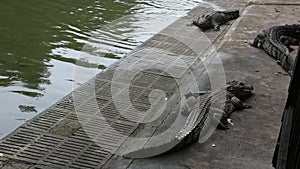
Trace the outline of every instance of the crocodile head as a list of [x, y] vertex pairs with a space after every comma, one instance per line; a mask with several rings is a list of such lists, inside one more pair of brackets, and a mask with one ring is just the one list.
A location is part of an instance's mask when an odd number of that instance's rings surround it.
[[260, 41], [261, 43], [265, 41], [267, 37], [268, 34], [264, 28], [263, 30], [261, 30], [257, 36], [257, 37]]
[[193, 21], [195, 24], [203, 28], [207, 28], [211, 27], [211, 14], [209, 13], [205, 13], [207, 14], [204, 14], [195, 21]]
[[244, 99], [252, 95], [253, 93], [253, 89], [254, 89], [252, 85], [247, 85], [239, 81], [234, 80], [229, 82], [228, 82], [226, 87], [228, 91], [240, 99]]

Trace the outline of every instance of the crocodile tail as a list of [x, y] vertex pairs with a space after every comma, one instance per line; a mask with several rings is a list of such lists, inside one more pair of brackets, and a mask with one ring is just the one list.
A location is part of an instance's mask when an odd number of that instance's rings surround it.
[[224, 15], [225, 13], [227, 17], [228, 15], [228, 19], [231, 20], [238, 18], [240, 16], [239, 11], [240, 10], [226, 10], [228, 11], [224, 11]]
[[284, 54], [282, 54], [282, 56], [280, 58], [280, 63], [283, 68], [287, 71], [288, 71], [292, 70], [289, 68], [287, 58], [288, 60], [288, 55]]
[[134, 158], [141, 158], [150, 157], [165, 153], [167, 152], [176, 151], [183, 147], [184, 147], [197, 140], [202, 126], [198, 125], [207, 118], [207, 114], [208, 104], [210, 103], [210, 99], [206, 98], [206, 101], [202, 102], [197, 102], [197, 103], [191, 111], [185, 122], [184, 126], [176, 135], [172, 140], [166, 143], [160, 145], [147, 148], [144, 148], [124, 154], [123, 157]]
[[130, 158], [145, 158], [154, 156], [162, 154], [167, 152], [172, 151], [172, 149], [182, 141], [182, 139], [173, 138], [172, 140], [166, 143], [156, 146], [145, 148], [144, 148], [134, 151], [124, 154], [123, 157]]
[[286, 46], [282, 45], [280, 46], [274, 45], [274, 46], [272, 45], [268, 51], [268, 52], [271, 56], [277, 60], [283, 61], [282, 60], [282, 59], [287, 57], [289, 54], [289, 50]]
[[290, 69], [288, 65], [288, 61], [287, 60], [289, 55], [289, 51], [287, 47], [283, 45], [282, 44], [281, 49], [277, 46], [276, 45], [274, 46], [270, 44], [269, 45], [269, 46], [264, 47], [266, 48], [266, 52], [271, 56], [278, 61], [279, 61], [280, 65], [287, 71], [291, 70]]

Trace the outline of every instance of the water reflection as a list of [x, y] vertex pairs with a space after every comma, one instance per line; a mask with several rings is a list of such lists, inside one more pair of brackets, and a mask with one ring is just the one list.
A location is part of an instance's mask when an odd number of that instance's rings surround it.
[[[92, 4], [88, 1], [39, 1], [35, 0], [27, 1], [14, 0], [12, 1], [0, 1], [1, 11], [0, 18], [1, 22], [0, 35], [1, 52], [0, 63], [1, 78], [0, 79], [0, 86], [19, 86], [25, 89], [31, 89], [33, 90], [23, 92], [22, 89], [18, 92], [30, 96], [41, 96], [45, 90], [45, 85], [51, 85], [49, 78], [51, 72], [47, 69], [52, 66], [49, 62], [52, 58], [66, 62], [74, 63], [77, 58], [73, 58], [65, 57], [68, 50], [76, 51], [80, 51], [83, 45], [85, 39], [89, 39], [89, 34], [84, 33], [98, 28], [105, 23], [128, 14], [128, 10], [134, 5], [134, 1], [115, 2], [109, 1], [96, 1]], [[63, 53], [58, 52], [56, 53], [51, 50], [59, 47], [63, 49]], [[66, 56], [74, 55], [72, 53]], [[35, 92], [38, 94], [33, 94]]]
[[[4, 136], [16, 127], [53, 104], [67, 94], [72, 91], [72, 84], [79, 85], [90, 77], [113, 63], [118, 59], [125, 56], [129, 52], [154, 34], [162, 29], [196, 5], [202, 0], [113, 0], [90, 1], [56, 0], [28, 0], [24, 1], [18, 0], [2, 0], [0, 4], [0, 95], [1, 110], [0, 113], [1, 117], [0, 122], [0, 138]], [[74, 81], [73, 73], [74, 71], [74, 64], [79, 61], [84, 64], [79, 65], [84, 70], [78, 81]], [[88, 53], [81, 48], [85, 45], [85, 49], [90, 48]]]

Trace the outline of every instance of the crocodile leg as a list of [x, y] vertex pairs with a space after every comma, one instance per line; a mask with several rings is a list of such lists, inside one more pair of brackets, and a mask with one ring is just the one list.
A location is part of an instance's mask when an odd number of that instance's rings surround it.
[[211, 106], [210, 111], [212, 111], [213, 112], [211, 118], [211, 120], [213, 123], [218, 125], [217, 127], [221, 129], [229, 129], [227, 119], [228, 116], [227, 115], [226, 112], [218, 108], [212, 107]]
[[240, 110], [245, 109], [249, 109], [253, 107], [243, 102], [238, 98], [237, 97], [233, 97], [232, 96], [231, 101], [233, 104], [235, 108], [235, 109]]
[[220, 26], [217, 24], [215, 24], [214, 27], [214, 31], [216, 31], [220, 30]]
[[[226, 112], [222, 110], [219, 110], [218, 113], [214, 113], [214, 117], [211, 119], [215, 120], [219, 120], [219, 123], [218, 128], [223, 129], [229, 129], [228, 125], [228, 121], [227, 120], [235, 110], [239, 110], [252, 108], [250, 107], [252, 106], [245, 104], [247, 103], [242, 102], [239, 98], [235, 97], [232, 97], [231, 100], [232, 105], [230, 107]], [[222, 116], [220, 119], [220, 115], [222, 115]], [[215, 109], [214, 111], [216, 111]]]

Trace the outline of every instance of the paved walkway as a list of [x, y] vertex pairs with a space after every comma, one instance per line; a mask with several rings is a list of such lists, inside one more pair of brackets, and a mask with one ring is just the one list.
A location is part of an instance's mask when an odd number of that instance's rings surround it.
[[[4, 168], [119, 168], [205, 168], [210, 169], [271, 168], [271, 161], [280, 125], [281, 115], [287, 94], [287, 87], [290, 79], [276, 62], [261, 50], [249, 46], [248, 42], [254, 39], [259, 30], [272, 25], [292, 23], [298, 23], [300, 3], [295, 0], [281, 1], [254, 1], [250, 3], [245, 0], [240, 0], [236, 2], [219, 0], [213, 2], [224, 9], [230, 9], [240, 8], [242, 16], [229, 24], [221, 26], [221, 31], [215, 31], [211, 30], [203, 32], [195, 26], [188, 26], [192, 18], [204, 12], [208, 8], [198, 7], [190, 11], [189, 15], [178, 20], [130, 53], [125, 57], [57, 103], [20, 127], [8, 136], [0, 141], [0, 151], [4, 156], [0, 161]], [[180, 151], [150, 158], [140, 159], [130, 159], [119, 156], [131, 149], [157, 145], [161, 139], [166, 139], [164, 134], [168, 129], [177, 130], [176, 126], [182, 124], [185, 114], [177, 121], [182, 95], [189, 91], [204, 90], [218, 86], [233, 79], [240, 80], [253, 85], [255, 89], [255, 95], [246, 101], [254, 108], [235, 112], [231, 117], [235, 124], [229, 131], [217, 130], [209, 140], [203, 144], [194, 144]], [[150, 136], [157, 136], [157, 140], [149, 141]]]

